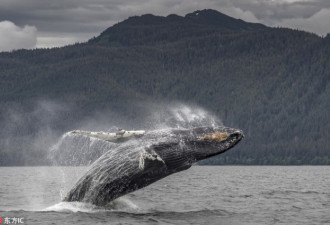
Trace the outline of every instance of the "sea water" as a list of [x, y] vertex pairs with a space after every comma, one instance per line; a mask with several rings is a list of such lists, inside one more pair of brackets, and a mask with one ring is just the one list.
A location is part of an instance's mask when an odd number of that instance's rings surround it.
[[20, 222], [33, 225], [43, 224], [231, 224], [235, 225], [294, 224], [330, 224], [330, 167], [325, 166], [198, 166], [194, 166], [187, 170], [167, 177], [147, 187], [127, 195], [112, 202], [105, 207], [98, 207], [91, 204], [77, 202], [69, 203], [60, 201], [82, 174], [86, 171], [86, 167], [0, 167], [0, 216], [2, 223], [9, 222]]

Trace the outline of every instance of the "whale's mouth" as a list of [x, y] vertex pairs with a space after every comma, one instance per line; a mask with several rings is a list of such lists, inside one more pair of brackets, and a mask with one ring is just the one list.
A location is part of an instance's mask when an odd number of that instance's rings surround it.
[[235, 131], [228, 136], [226, 140], [226, 142], [227, 140], [229, 144], [237, 144], [240, 140], [244, 138], [244, 134], [240, 131], [236, 130], [238, 131]]

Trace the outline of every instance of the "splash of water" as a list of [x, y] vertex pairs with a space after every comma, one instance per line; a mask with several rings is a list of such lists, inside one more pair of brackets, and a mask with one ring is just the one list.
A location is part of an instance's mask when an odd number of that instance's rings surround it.
[[218, 118], [212, 113], [198, 106], [189, 106], [185, 104], [179, 103], [171, 105], [163, 105], [163, 104], [156, 106], [148, 106], [151, 110], [148, 116], [145, 121], [148, 126], [147, 128], [152, 130], [157, 129], [171, 128], [186, 129], [190, 129], [196, 127], [206, 126], [210, 126], [214, 127], [223, 125], [220, 119]]
[[46, 208], [40, 211], [46, 211], [67, 212], [82, 212], [93, 213], [103, 211], [116, 211], [135, 212], [140, 210], [140, 208], [135, 204], [129, 200], [124, 197], [115, 200], [111, 202], [104, 207], [99, 207], [94, 205], [90, 203], [80, 202], [61, 202], [52, 206]]
[[74, 134], [70, 132], [66, 132], [60, 139], [50, 150], [49, 154], [49, 158], [53, 164], [53, 165], [58, 166], [87, 166], [94, 162], [98, 158], [106, 152], [111, 149], [118, 147], [118, 144], [110, 142], [103, 141], [92, 137], [85, 136], [78, 134]]

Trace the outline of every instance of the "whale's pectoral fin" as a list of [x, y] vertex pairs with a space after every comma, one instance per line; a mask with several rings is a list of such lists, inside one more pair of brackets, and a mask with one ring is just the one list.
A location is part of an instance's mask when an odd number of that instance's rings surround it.
[[156, 170], [162, 169], [166, 169], [166, 167], [165, 163], [159, 155], [155, 152], [151, 152], [143, 151], [140, 156], [139, 167], [139, 169], [143, 171], [155, 169]]
[[129, 140], [133, 138], [138, 138], [144, 135], [146, 131], [142, 130], [132, 131], [128, 131], [121, 129], [120, 129], [118, 133], [101, 132], [97, 132], [78, 130], [70, 131], [71, 134], [83, 135], [86, 136], [100, 139], [105, 141], [117, 143], [123, 142]]

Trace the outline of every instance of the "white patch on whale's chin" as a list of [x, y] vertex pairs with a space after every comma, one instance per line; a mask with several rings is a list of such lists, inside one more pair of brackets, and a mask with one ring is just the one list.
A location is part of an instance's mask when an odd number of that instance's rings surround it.
[[165, 163], [157, 153], [153, 153], [151, 154], [145, 151], [143, 151], [140, 156], [139, 164], [139, 168], [140, 170], [144, 170], [152, 167], [163, 166], [165, 165]]

